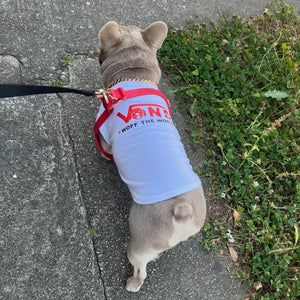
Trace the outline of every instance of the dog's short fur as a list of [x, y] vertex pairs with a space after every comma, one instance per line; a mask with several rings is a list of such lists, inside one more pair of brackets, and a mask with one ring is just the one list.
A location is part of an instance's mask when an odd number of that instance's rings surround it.
[[[202, 227], [204, 223], [206, 212], [206, 203], [202, 188], [201, 186], [194, 190], [167, 200], [162, 201], [154, 204], [145, 205], [141, 205], [134, 202], [131, 209], [129, 221], [130, 233], [130, 237], [128, 247], [128, 258], [134, 268], [134, 272], [132, 277], [128, 278], [126, 285], [127, 290], [133, 292], [138, 292], [146, 277], [146, 266], [149, 261], [157, 258], [160, 253], [187, 239], [198, 232]], [[114, 21], [108, 23], [99, 31], [100, 49], [99, 60], [105, 86], [114, 81], [122, 78], [154, 81], [159, 83], [161, 73], [156, 56], [156, 52], [161, 46], [167, 34], [167, 27], [165, 23], [161, 22], [156, 22], [152, 24], [144, 30], [134, 26], [120, 26]], [[102, 146], [106, 152], [111, 153], [111, 148], [101, 137], [101, 142]]]

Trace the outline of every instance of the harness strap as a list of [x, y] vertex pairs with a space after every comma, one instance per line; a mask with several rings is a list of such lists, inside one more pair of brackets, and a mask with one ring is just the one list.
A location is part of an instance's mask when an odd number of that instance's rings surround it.
[[[121, 87], [117, 89], [109, 89], [108, 92], [101, 90], [98, 95], [101, 99], [105, 109], [94, 125], [94, 137], [99, 150], [103, 155], [105, 157], [110, 160], [113, 160], [113, 155], [105, 151], [101, 145], [101, 142], [99, 136], [99, 130], [103, 123], [106, 121], [113, 111], [115, 105], [120, 101], [131, 98], [148, 95], [156, 95], [164, 99], [166, 103], [171, 116], [170, 104], [168, 100], [163, 93], [156, 89], [150, 88], [142, 88], [129, 90], [125, 90]], [[97, 97], [97, 92], [96, 95]]]

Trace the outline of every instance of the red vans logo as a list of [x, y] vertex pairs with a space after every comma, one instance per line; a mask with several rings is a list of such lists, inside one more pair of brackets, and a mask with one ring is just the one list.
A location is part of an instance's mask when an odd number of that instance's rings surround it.
[[145, 117], [155, 117], [153, 116], [160, 117], [170, 119], [171, 119], [171, 115], [169, 111], [165, 109], [165, 107], [161, 105], [155, 104], [132, 104], [134, 105], [130, 105], [128, 111], [127, 116], [126, 116], [119, 112], [117, 115], [119, 117], [126, 123], [127, 123], [133, 119], [136, 120], [141, 119]]

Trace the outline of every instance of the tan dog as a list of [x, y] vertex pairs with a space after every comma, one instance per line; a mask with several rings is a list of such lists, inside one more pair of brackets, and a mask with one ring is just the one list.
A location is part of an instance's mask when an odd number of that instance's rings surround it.
[[[162, 197], [152, 204], [140, 204], [133, 202], [129, 218], [130, 236], [128, 247], [128, 258], [134, 268], [133, 276], [128, 279], [126, 285], [127, 291], [138, 292], [146, 277], [146, 266], [148, 262], [158, 257], [160, 253], [173, 247], [180, 242], [186, 240], [200, 230], [204, 223], [206, 212], [206, 203], [201, 184], [199, 180], [199, 184], [183, 193], [176, 194], [170, 198], [166, 199]], [[161, 46], [167, 35], [167, 25], [162, 22], [155, 22], [144, 30], [134, 26], [120, 26], [115, 22], [109, 22], [99, 31], [100, 49], [99, 60], [105, 86], [110, 86], [112, 82], [114, 87], [128, 84], [129, 81], [137, 84], [154, 86], [153, 82], [159, 83], [161, 73], [156, 56], [156, 52]], [[148, 127], [145, 132], [140, 131], [136, 138], [136, 144], [142, 138], [146, 139], [150, 127], [164, 122], [164, 126], [170, 130], [176, 130], [167, 111], [163, 104], [150, 104], [155, 106], [151, 111], [149, 107], [150, 116], [144, 122], [141, 118], [146, 118], [146, 104], [139, 102], [140, 107], [132, 116], [133, 120], [119, 113], [129, 126], [117, 133], [133, 132], [132, 127], [144, 129], [147, 120]], [[167, 169], [180, 161], [182, 156], [188, 166], [190, 175], [195, 176], [184, 151], [180, 157], [171, 157], [174, 146], [163, 143], [156, 148], [168, 153], [167, 161], [172, 161], [169, 165], [163, 161], [158, 161], [161, 154], [152, 149], [150, 153], [142, 154], [146, 160], [150, 157], [154, 157], [150, 163]], [[118, 153], [118, 147], [108, 137], [104, 138], [102, 133], [101, 138], [102, 149], [113, 155], [122, 178], [126, 183], [123, 166], [120, 162], [128, 152], [132, 153], [135, 149], [122, 153]], [[173, 179], [172, 173], [165, 181], [160, 181], [155, 177], [151, 177], [149, 185], [167, 186]], [[139, 167], [130, 164], [131, 172], [135, 173], [135, 166], [138, 171]], [[108, 123], [106, 130], [110, 131], [113, 123]], [[124, 100], [120, 106], [125, 105], [128, 100]], [[185, 178], [187, 173], [177, 175]], [[155, 134], [150, 144], [155, 142]], [[118, 135], [114, 131], [112, 135]]]

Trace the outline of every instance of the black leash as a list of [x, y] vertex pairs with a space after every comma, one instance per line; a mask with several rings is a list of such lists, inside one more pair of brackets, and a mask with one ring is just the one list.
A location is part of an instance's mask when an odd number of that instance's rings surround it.
[[80, 94], [86, 96], [94, 96], [95, 92], [70, 88], [63, 87], [47, 86], [22, 85], [6, 84], [0, 84], [0, 98], [12, 97], [23, 96], [40, 94], [59, 93], [73, 93]]

